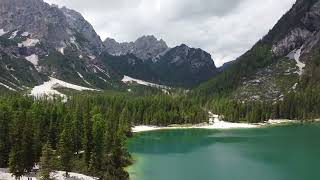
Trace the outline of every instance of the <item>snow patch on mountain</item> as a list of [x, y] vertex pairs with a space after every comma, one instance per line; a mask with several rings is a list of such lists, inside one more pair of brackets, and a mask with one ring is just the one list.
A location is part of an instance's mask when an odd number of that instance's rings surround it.
[[87, 84], [91, 86], [91, 84], [86, 80], [85, 79], [81, 73], [77, 72], [78, 76]]
[[24, 58], [31, 63], [36, 67], [38, 66], [39, 59], [37, 55], [35, 54], [33, 54]]
[[299, 70], [298, 69], [297, 74], [301, 75], [300, 76], [304, 73], [303, 72], [306, 65], [302, 62], [301, 63], [300, 59], [302, 52], [302, 50], [303, 46], [298, 49], [294, 50], [287, 55], [288, 58], [291, 59], [295, 60], [296, 62], [296, 66], [297, 66]]
[[16, 90], [7, 85], [0, 82], [0, 86], [2, 86], [12, 91], [16, 91]]
[[27, 40], [23, 41], [23, 42], [18, 44], [18, 47], [33, 47], [37, 45], [37, 44], [41, 42], [37, 39], [30, 39], [28, 38]]
[[303, 47], [301, 47], [301, 48], [297, 50], [294, 56], [294, 60], [295, 59], [297, 63], [297, 67], [299, 68], [298, 74], [301, 75], [302, 75], [304, 69], [306, 65], [302, 62], [300, 60], [301, 52]]
[[93, 66], [108, 77], [111, 78], [108, 72], [107, 72], [99, 67], [95, 65]]
[[28, 32], [23, 32], [21, 35], [21, 36], [26, 37], [30, 35], [30, 33]]
[[156, 83], [152, 83], [137, 79], [129, 77], [130, 76], [124, 76], [122, 80], [121, 81], [126, 84], [130, 84], [134, 83], [146, 86], [154, 87], [158, 88], [169, 89], [167, 86], [155, 84]]
[[0, 29], [0, 36], [2, 36], [8, 32], [3, 31], [5, 30], [4, 29]]
[[13, 77], [16, 81], [20, 82], [20, 81], [17, 77], [10, 73], [11, 77]]
[[57, 95], [62, 97], [65, 98], [66, 98], [66, 96], [54, 89], [59, 88], [66, 88], [75, 90], [80, 91], [98, 91], [100, 90], [84, 87], [80, 86], [65, 82], [51, 77], [50, 76], [50, 80], [41, 85], [37, 86], [34, 87], [31, 92], [31, 95], [37, 98], [41, 98], [41, 97]]
[[[24, 90], [24, 89], [10, 81], [6, 79], [3, 80], [5, 81], [11, 85], [11, 87], [14, 87], [16, 89]], [[12, 74], [9, 75], [14, 76]]]
[[59, 51], [63, 56], [64, 54], [64, 49], [66, 48], [62, 47], [61, 48], [57, 48], [58, 53]]
[[17, 36], [18, 32], [18, 30], [16, 31], [14, 31], [9, 38], [9, 39], [13, 39]]
[[92, 55], [89, 55], [91, 56], [87, 56], [92, 60], [96, 59], [96, 56]]
[[105, 82], [107, 82], [107, 80], [99, 76], [98, 77], [98, 78]]
[[80, 46], [79, 45], [76, 41], [76, 39], [73, 35], [71, 38], [70, 36], [70, 43], [74, 44], [78, 50], [80, 50]]

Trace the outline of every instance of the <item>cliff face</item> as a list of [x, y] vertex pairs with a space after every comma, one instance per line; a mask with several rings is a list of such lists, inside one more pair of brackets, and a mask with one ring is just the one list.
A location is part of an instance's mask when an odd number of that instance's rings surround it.
[[[0, 47], [1, 59], [0, 66], [4, 69], [0, 76], [0, 82], [7, 84], [13, 84], [21, 89], [23, 87], [30, 87], [41, 83], [49, 79], [49, 77], [53, 77], [70, 82], [88, 86], [88, 80], [90, 85], [102, 88], [111, 87], [111, 82], [116, 78], [112, 77], [112, 71], [97, 58], [103, 50], [103, 44], [99, 37], [93, 28], [78, 12], [65, 8], [61, 8], [47, 4], [41, 0], [0, 0]], [[25, 73], [21, 72], [22, 68]]]
[[114, 39], [107, 38], [104, 42], [105, 47], [105, 51], [112, 55], [116, 56], [132, 54], [141, 59], [145, 61], [146, 60], [151, 60], [158, 56], [160, 54], [164, 52], [168, 49], [168, 47], [165, 41], [161, 40], [159, 40], [153, 36], [143, 36], [139, 38], [134, 42], [117, 43]]
[[217, 74], [218, 71], [210, 54], [200, 49], [191, 48], [185, 45], [184, 44], [173, 48], [168, 48], [166, 44], [163, 40], [158, 40], [153, 36], [143, 36], [133, 43], [118, 43], [112, 39], [107, 39], [104, 43], [106, 48], [106, 52], [115, 56], [120, 56], [117, 58], [104, 55], [103, 59], [105, 59], [108, 64], [122, 74], [149, 81], [151, 81], [172, 86], [176, 86], [191, 87], [197, 85], [202, 82], [207, 80]]

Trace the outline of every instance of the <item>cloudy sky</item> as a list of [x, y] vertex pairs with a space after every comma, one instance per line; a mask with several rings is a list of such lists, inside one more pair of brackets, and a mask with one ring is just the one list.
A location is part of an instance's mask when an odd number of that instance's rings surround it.
[[234, 59], [249, 49], [258, 40], [267, 33], [282, 15], [291, 8], [295, 0], [44, 0], [47, 2], [74, 9], [82, 13], [83, 15], [94, 27], [103, 40], [109, 36], [120, 42], [129, 41], [133, 41], [143, 35], [154, 35], [165, 40], [171, 47], [184, 43], [192, 47], [202, 48], [211, 54], [217, 66]]

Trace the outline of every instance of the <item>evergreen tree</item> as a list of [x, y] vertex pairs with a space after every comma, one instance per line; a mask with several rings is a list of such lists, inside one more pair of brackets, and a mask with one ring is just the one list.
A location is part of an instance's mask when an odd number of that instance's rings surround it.
[[21, 179], [19, 178], [25, 174], [24, 166], [24, 162], [22, 158], [20, 157], [23, 157], [23, 153], [21, 149], [16, 146], [14, 146], [11, 150], [9, 157], [9, 169], [10, 173], [12, 173], [16, 178], [17, 179]]
[[51, 180], [50, 175], [50, 174], [53, 170], [54, 165], [53, 164], [53, 160], [54, 154], [49, 142], [47, 145], [46, 143], [42, 149], [42, 154], [40, 160], [39, 178], [41, 180]]
[[93, 172], [98, 173], [100, 173], [102, 169], [103, 159], [104, 141], [105, 127], [102, 115], [101, 114], [97, 114], [93, 116], [93, 149], [90, 164], [90, 168]]
[[34, 131], [33, 125], [33, 121], [32, 116], [30, 112], [27, 112], [23, 132], [22, 131], [23, 136], [22, 141], [22, 150], [24, 154], [23, 157], [24, 164], [24, 168], [26, 172], [31, 172], [32, 168], [33, 169], [35, 162], [36, 161], [34, 157], [33, 146], [33, 134], [34, 136], [33, 129]]
[[60, 157], [60, 163], [62, 168], [66, 173], [66, 177], [70, 176], [69, 175], [68, 172], [70, 172], [72, 168], [72, 160], [74, 152], [71, 150], [73, 150], [73, 146], [71, 130], [71, 118], [69, 114], [68, 114], [65, 119], [64, 122], [64, 128], [61, 134], [59, 144], [59, 150], [58, 150]]
[[73, 150], [77, 154], [78, 154], [82, 147], [83, 128], [83, 125], [82, 114], [79, 108], [78, 106], [73, 114], [72, 119], [72, 125], [71, 129], [73, 140], [74, 145]]
[[10, 136], [9, 138], [10, 125], [9, 125], [11, 120], [10, 115], [9, 109], [7, 107], [0, 105], [0, 168], [2, 168], [7, 167], [9, 159], [10, 147]]

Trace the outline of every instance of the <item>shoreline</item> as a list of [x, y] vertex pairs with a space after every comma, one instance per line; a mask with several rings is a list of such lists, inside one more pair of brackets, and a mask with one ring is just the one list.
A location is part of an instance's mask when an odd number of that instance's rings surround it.
[[[259, 128], [266, 127], [272, 125], [279, 125], [295, 123], [299, 123], [302, 122], [298, 120], [278, 119], [273, 120], [271, 119], [262, 123], [236, 123], [228, 122], [220, 120], [218, 115], [214, 115], [210, 113], [208, 113], [212, 116], [209, 118], [209, 123], [206, 122], [204, 123], [192, 125], [170, 125], [165, 127], [159, 126], [145, 125], [141, 125], [132, 127], [132, 132], [135, 133], [145, 132], [152, 131], [163, 130], [184, 129], [214, 129], [219, 130], [238, 129], [244, 129]], [[314, 121], [317, 122], [317, 120]]]
[[[63, 175], [65, 175], [65, 172], [63, 171], [54, 171], [50, 173], [51, 178], [54, 180], [70, 180], [68, 179], [77, 180], [98, 180], [98, 178], [89, 176], [82, 174], [73, 172], [69, 172], [69, 176], [71, 176], [67, 178]], [[15, 176], [14, 176], [10, 173], [8, 168], [0, 168], [0, 180], [16, 180]], [[39, 179], [38, 174], [33, 173], [25, 175], [19, 178], [22, 180], [26, 180], [30, 179], [33, 180], [37, 180]]]

